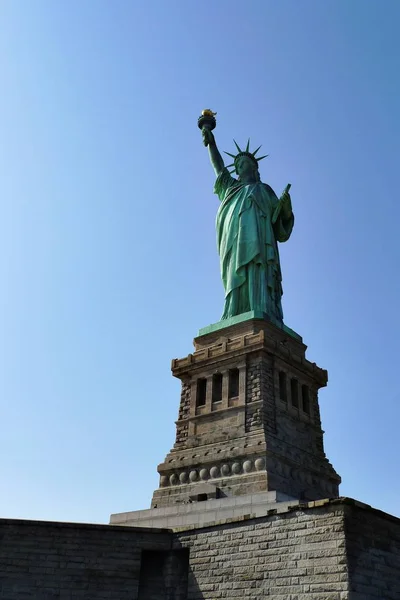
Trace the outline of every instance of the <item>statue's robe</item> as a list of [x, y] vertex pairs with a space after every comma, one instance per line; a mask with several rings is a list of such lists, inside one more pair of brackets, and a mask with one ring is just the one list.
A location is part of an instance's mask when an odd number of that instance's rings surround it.
[[245, 184], [233, 178], [225, 168], [217, 178], [214, 190], [221, 202], [216, 218], [217, 244], [220, 257], [221, 276], [225, 290], [225, 304], [222, 320], [250, 311], [263, 311], [272, 321], [283, 322], [283, 316], [281, 303], [282, 289], [282, 279], [277, 241], [284, 242], [289, 239], [294, 223], [293, 213], [288, 219], [284, 219], [277, 208], [279, 200], [271, 187], [261, 182]]

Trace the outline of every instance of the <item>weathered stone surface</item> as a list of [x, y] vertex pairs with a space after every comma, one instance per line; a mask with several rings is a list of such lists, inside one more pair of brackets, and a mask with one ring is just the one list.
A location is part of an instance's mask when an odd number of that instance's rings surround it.
[[[183, 359], [177, 359], [172, 362], [172, 373], [183, 381], [175, 445], [159, 468], [160, 486], [153, 494], [152, 507], [161, 507], [188, 502], [189, 497], [195, 495], [195, 486], [210, 477], [219, 489], [220, 497], [233, 496], [275, 490], [291, 496], [306, 499], [337, 497], [340, 479], [325, 456], [318, 403], [318, 389], [326, 384], [328, 374], [305, 358], [306, 346], [299, 340], [264, 320], [253, 319], [195, 339], [195, 353]], [[290, 382], [296, 380], [300, 396], [304, 386], [307, 388], [307, 406], [303, 406], [301, 397], [297, 399], [297, 407], [291, 397]], [[284, 372], [287, 382], [287, 396], [284, 401], [280, 397], [279, 372]], [[238, 379], [236, 396], [231, 393], [231, 375], [234, 370]], [[214, 385], [215, 377], [219, 378], [220, 394], [215, 402]], [[198, 403], [198, 380], [203, 382], [203, 398]]]
[[73, 600], [136, 600], [207, 600], [241, 598], [252, 600], [267, 598], [274, 600], [400, 600], [400, 520], [350, 499], [338, 499], [283, 506], [259, 518], [242, 517], [216, 522], [209, 526], [184, 527], [167, 530], [131, 527], [54, 523], [12, 520], [0, 520], [0, 600], [6, 600]]
[[9, 600], [26, 599], [45, 600], [78, 598], [85, 599], [130, 600], [138, 597], [142, 550], [157, 550], [168, 552], [171, 542], [169, 533], [155, 530], [118, 528], [108, 526], [9, 520], [0, 520], [0, 599]]
[[174, 547], [188, 547], [190, 551], [190, 570], [188, 596], [189, 600], [244, 597], [255, 599], [266, 597], [276, 600], [290, 599], [315, 600], [370, 600], [377, 598], [400, 600], [400, 520], [348, 499], [313, 502], [303, 505], [287, 507], [286, 512], [257, 519], [217, 524], [213, 527], [177, 532], [174, 541]]
[[372, 511], [365, 505], [349, 500], [345, 507], [346, 545], [351, 596], [352, 600], [359, 600], [366, 598], [385, 598], [385, 600], [398, 600], [400, 596], [400, 541], [399, 520], [379, 511]]

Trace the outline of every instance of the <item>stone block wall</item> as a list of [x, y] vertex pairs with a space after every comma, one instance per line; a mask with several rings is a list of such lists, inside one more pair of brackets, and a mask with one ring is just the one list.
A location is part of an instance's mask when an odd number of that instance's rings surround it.
[[174, 547], [186, 547], [190, 549], [190, 565], [188, 595], [188, 600], [210, 600], [244, 598], [258, 600], [265, 597], [275, 600], [346, 600], [350, 598], [348, 590], [347, 563], [343, 506], [326, 505], [309, 510], [299, 509], [251, 520], [185, 532], [177, 533], [174, 540]]
[[0, 600], [68, 600], [72, 599], [99, 600], [131, 600], [138, 597], [142, 550], [148, 549], [168, 552], [171, 545], [171, 538], [168, 532], [146, 529], [133, 529], [96, 525], [57, 523], [11, 520], [0, 520]]
[[351, 503], [346, 507], [345, 520], [346, 545], [348, 560], [348, 567], [351, 596], [351, 600], [365, 600], [380, 598], [387, 600], [400, 600], [400, 520], [380, 511], [372, 511], [366, 506], [359, 503]]
[[0, 521], [0, 600], [73, 600], [217, 600], [221, 599], [320, 600], [400, 600], [400, 520], [350, 499], [339, 498], [334, 500], [321, 500], [289, 507], [276, 504], [277, 508], [258, 518], [248, 516], [199, 528], [167, 530], [127, 527], [6, 520]]
[[273, 600], [374, 600], [378, 598], [385, 600], [400, 600], [400, 520], [352, 499], [340, 498], [333, 500], [321, 500], [291, 507], [280, 513], [279, 508], [260, 518], [238, 520], [196, 530], [175, 532], [174, 547], [190, 549], [188, 589], [188, 600], [210, 600], [242, 598], [257, 600], [264, 597]]

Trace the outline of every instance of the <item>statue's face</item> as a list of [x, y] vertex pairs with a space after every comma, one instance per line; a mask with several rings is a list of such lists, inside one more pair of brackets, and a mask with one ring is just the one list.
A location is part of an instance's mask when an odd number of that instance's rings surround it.
[[256, 173], [257, 169], [255, 166], [254, 161], [250, 158], [246, 156], [241, 156], [236, 160], [235, 165], [236, 172], [238, 176], [242, 179], [250, 180], [252, 179], [256, 180]]

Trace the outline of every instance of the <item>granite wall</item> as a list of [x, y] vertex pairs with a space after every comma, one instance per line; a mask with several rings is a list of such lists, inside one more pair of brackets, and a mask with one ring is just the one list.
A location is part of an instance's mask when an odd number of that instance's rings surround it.
[[[171, 535], [167, 532], [145, 529], [133, 529], [96, 525], [42, 522], [15, 520], [0, 520], [0, 598], [6, 600], [34, 599], [39, 600], [99, 599], [103, 600], [131, 600], [138, 597], [142, 552], [147, 550], [168, 552], [171, 547]], [[151, 594], [143, 597], [152, 598]]]
[[349, 501], [345, 509], [345, 532], [351, 600], [360, 600], [380, 598], [387, 600], [400, 600], [400, 519], [376, 510], [372, 510], [366, 505]]
[[345, 600], [349, 599], [348, 590], [347, 563], [343, 506], [330, 504], [305, 510], [300, 508], [259, 518], [175, 534], [174, 547], [186, 547], [190, 549], [190, 564], [188, 596], [191, 600], [233, 598], [245, 598], [260, 599], [266, 597], [276, 600]]
[[220, 522], [204, 528], [171, 531], [128, 527], [7, 520], [0, 521], [0, 600], [30, 599], [47, 600], [63, 599], [108, 600], [210, 600], [242, 598], [257, 600], [267, 597], [273, 600], [400, 600], [400, 520], [353, 500], [342, 499], [322, 500], [285, 508], [279, 507], [258, 518], [247, 517]]

